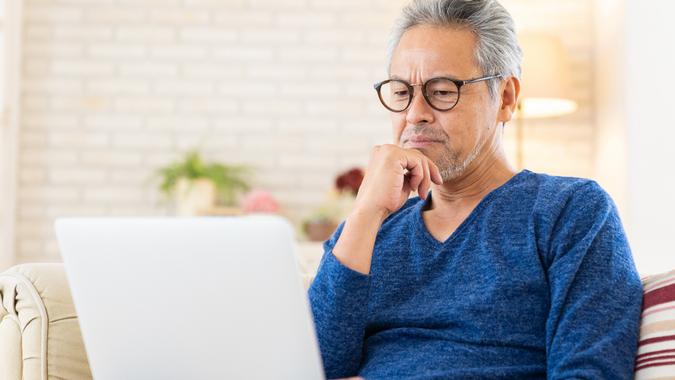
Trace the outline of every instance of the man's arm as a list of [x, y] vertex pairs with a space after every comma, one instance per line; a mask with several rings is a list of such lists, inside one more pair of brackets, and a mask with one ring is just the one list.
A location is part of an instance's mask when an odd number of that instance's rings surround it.
[[360, 364], [367, 320], [367, 308], [370, 285], [370, 276], [351, 269], [342, 263], [333, 253], [333, 248], [337, 240], [342, 234], [347, 222], [344, 222], [337, 230], [331, 239], [324, 244], [324, 254], [316, 276], [309, 289], [309, 297], [325, 372], [328, 378], [335, 378], [352, 376], [357, 374]]
[[642, 287], [615, 205], [606, 193], [594, 181], [583, 185], [566, 204], [554, 227], [551, 240], [548, 273], [551, 296], [551, 305], [547, 325], [547, 370], [549, 379], [632, 379], [638, 339], [642, 297]]
[[309, 290], [309, 296], [326, 375], [330, 378], [355, 376], [358, 372], [362, 355], [367, 319], [370, 284], [370, 269], [376, 237], [385, 218], [402, 207], [412, 191], [417, 191], [424, 199], [432, 183], [441, 184], [442, 178], [439, 170], [429, 159], [418, 151], [405, 149], [392, 145], [373, 147], [366, 174], [359, 190], [353, 211], [332, 237], [324, 245], [324, 255], [316, 276]]
[[367, 318], [370, 283], [369, 269], [376, 237], [385, 215], [354, 210], [344, 223], [340, 225], [335, 233], [324, 245], [324, 254], [316, 276], [309, 290], [309, 297], [326, 374], [328, 378], [333, 378], [351, 376], [357, 373], [360, 365]]

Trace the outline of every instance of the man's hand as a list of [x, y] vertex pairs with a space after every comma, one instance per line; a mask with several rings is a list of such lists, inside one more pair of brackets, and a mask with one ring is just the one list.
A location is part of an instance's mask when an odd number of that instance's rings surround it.
[[381, 145], [373, 148], [365, 176], [358, 193], [354, 208], [346, 221], [342, 232], [333, 250], [333, 254], [345, 265], [354, 270], [365, 274], [369, 273], [375, 239], [383, 221], [390, 214], [399, 210], [409, 197], [411, 192], [415, 191], [425, 200], [432, 183], [442, 184], [442, 178], [439, 169], [430, 159], [416, 149], [405, 149], [395, 145]]
[[442, 179], [439, 169], [431, 160], [419, 151], [414, 149], [405, 149], [395, 145], [380, 145], [373, 148], [363, 182], [358, 193], [354, 209], [361, 212], [368, 211], [386, 216], [398, 210], [410, 196], [411, 191], [416, 191], [422, 199], [426, 199], [431, 183], [442, 184]]

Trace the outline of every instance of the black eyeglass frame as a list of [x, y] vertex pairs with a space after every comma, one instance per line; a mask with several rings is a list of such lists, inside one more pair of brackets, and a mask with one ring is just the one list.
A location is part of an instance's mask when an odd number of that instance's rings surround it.
[[[390, 111], [398, 113], [406, 111], [409, 107], [415, 95], [413, 87], [421, 85], [422, 95], [429, 106], [438, 111], [443, 112], [449, 111], [455, 107], [459, 102], [461, 95], [461, 87], [467, 84], [475, 83], [492, 79], [501, 78], [502, 74], [495, 74], [493, 75], [485, 76], [471, 79], [463, 80], [447, 77], [438, 77], [432, 78], [421, 84], [411, 84], [403, 80], [397, 79], [388, 79], [374, 84], [374, 88], [382, 105]], [[439, 108], [433, 105], [429, 99], [426, 89], [429, 83], [438, 80], [448, 80], [454, 83], [457, 88], [457, 99], [451, 107], [444, 109]], [[399, 82], [405, 84], [410, 93], [407, 105], [402, 110], [396, 110], [389, 107], [383, 99], [381, 92], [381, 87], [390, 82]]]

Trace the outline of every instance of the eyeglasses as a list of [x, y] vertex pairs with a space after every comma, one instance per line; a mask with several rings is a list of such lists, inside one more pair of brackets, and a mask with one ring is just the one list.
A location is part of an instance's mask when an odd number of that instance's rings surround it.
[[440, 111], [448, 111], [455, 107], [459, 100], [461, 87], [468, 84], [484, 81], [502, 77], [498, 74], [465, 80], [459, 80], [450, 78], [442, 77], [433, 78], [421, 84], [411, 84], [405, 81], [397, 79], [389, 79], [375, 84], [374, 87], [377, 92], [379, 98], [384, 107], [393, 112], [404, 112], [410, 105], [414, 96], [414, 86], [421, 86], [423, 96], [428, 104], [434, 109]]

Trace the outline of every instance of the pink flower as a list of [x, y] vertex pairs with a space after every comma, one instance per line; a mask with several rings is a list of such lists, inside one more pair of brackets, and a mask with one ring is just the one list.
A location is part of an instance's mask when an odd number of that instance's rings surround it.
[[275, 213], [279, 211], [279, 205], [269, 192], [259, 189], [251, 191], [242, 198], [241, 205], [242, 210], [247, 213]]

